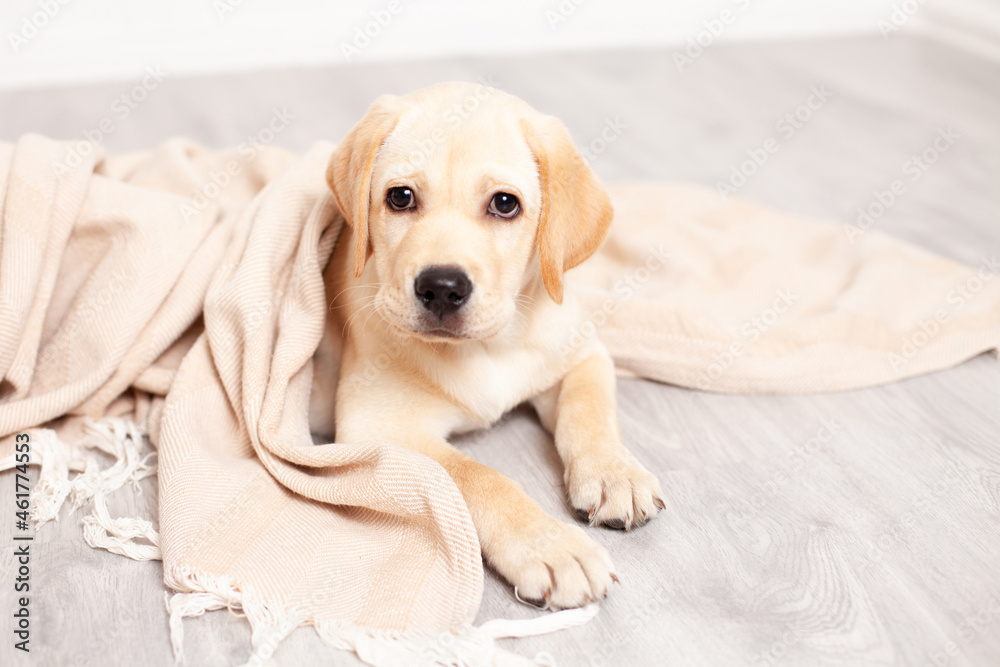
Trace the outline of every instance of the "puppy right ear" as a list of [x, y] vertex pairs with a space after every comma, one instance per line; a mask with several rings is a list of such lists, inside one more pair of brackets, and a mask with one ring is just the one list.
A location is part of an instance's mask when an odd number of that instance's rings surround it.
[[519, 121], [523, 132], [537, 164], [542, 196], [537, 242], [541, 273], [546, 290], [555, 303], [560, 304], [563, 299], [563, 273], [593, 255], [606, 237], [613, 215], [613, 208], [608, 195], [580, 153], [575, 147], [568, 131], [561, 121], [551, 116], [541, 116]]
[[334, 151], [327, 169], [326, 178], [335, 200], [347, 223], [354, 227], [353, 272], [355, 277], [359, 277], [372, 250], [369, 238], [369, 212], [371, 204], [371, 184], [374, 161], [385, 139], [395, 126], [400, 115], [396, 97], [387, 95], [376, 99], [365, 115], [352, 129]]

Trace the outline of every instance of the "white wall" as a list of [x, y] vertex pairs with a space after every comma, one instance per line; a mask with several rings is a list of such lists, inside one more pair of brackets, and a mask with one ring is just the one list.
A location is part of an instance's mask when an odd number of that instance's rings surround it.
[[973, 52], [981, 56], [1000, 62], [1000, 0], [951, 0], [947, 2], [927, 2], [923, 12], [928, 32], [941, 40]]
[[[345, 46], [359, 49], [349, 54], [351, 62], [467, 55], [657, 45], [681, 45], [696, 37], [724, 41], [875, 33], [902, 0], [510, 0], [367, 0], [351, 2], [324, 0], [5, 0], [0, 20], [0, 88], [8, 89], [134, 78], [148, 66], [157, 66], [171, 75], [204, 74], [299, 65], [348, 64]], [[936, 0], [904, 0], [922, 5], [911, 24], [918, 24], [922, 10]], [[366, 25], [373, 36], [355, 40]], [[996, 0], [967, 0], [995, 6]], [[373, 13], [383, 18], [384, 26], [374, 23]]]

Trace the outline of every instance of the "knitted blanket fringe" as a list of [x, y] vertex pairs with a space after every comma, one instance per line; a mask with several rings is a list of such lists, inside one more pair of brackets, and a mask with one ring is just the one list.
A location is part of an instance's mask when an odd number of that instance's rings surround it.
[[[109, 516], [106, 497], [130, 483], [139, 494], [143, 492], [138, 482], [156, 475], [155, 452], [150, 452], [145, 430], [127, 418], [107, 417], [97, 420], [83, 420], [84, 437], [71, 444], [62, 441], [53, 429], [34, 429], [30, 465], [39, 467], [38, 480], [30, 494], [30, 516], [36, 532], [50, 521], [59, 521], [62, 508], [68, 504], [68, 515], [89, 507], [90, 511], [82, 519], [84, 538], [89, 546], [139, 561], [160, 560], [159, 535], [149, 518]], [[600, 605], [592, 604], [582, 609], [566, 610], [529, 619], [494, 619], [479, 626], [467, 625], [454, 632], [396, 631], [364, 628], [344, 623], [320, 622], [314, 626], [319, 637], [330, 646], [354, 653], [367, 664], [379, 667], [425, 664], [472, 665], [555, 665], [552, 657], [540, 652], [533, 660], [499, 648], [494, 640], [540, 635], [584, 624], [596, 616]], [[268, 604], [250, 590], [241, 590], [230, 578], [202, 574], [180, 565], [164, 572], [165, 604], [169, 617], [170, 641], [177, 665], [185, 664], [183, 619], [201, 616], [210, 611], [225, 609], [246, 618], [251, 628], [251, 654], [243, 666], [256, 667], [266, 664], [283, 640], [306, 621], [305, 613]], [[91, 451], [100, 451], [114, 460], [104, 469]], [[15, 468], [13, 456], [0, 461], [0, 472]]]

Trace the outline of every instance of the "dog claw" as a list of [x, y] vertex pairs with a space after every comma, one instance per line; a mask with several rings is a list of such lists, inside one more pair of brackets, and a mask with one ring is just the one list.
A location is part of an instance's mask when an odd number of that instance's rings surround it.
[[658, 497], [654, 498], [654, 503], [659, 509], [664, 510], [666, 509], [664, 501], [661, 498]]
[[545, 609], [549, 606], [550, 591], [546, 591], [545, 595], [545, 599], [539, 600], [521, 597], [516, 586], [514, 588], [514, 595], [517, 600], [522, 603], [540, 609]]
[[615, 583], [620, 584], [621, 582], [619, 578], [616, 574], [612, 573], [609, 573], [610, 577]]
[[616, 518], [614, 519], [610, 519], [604, 522], [604, 525], [610, 528], [620, 530], [627, 530], [627, 525], [625, 521], [621, 519]]
[[541, 609], [546, 609], [548, 605], [548, 600], [543, 599], [541, 600], [535, 600], [526, 598], [522, 600], [527, 604], [536, 608]]

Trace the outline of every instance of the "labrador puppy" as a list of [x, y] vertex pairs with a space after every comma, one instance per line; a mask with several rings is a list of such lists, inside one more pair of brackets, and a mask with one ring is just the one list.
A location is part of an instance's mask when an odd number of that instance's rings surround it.
[[542, 115], [518, 98], [496, 89], [464, 83], [442, 83], [402, 97], [381, 96], [334, 152], [326, 177], [346, 222], [324, 277], [330, 308], [324, 339], [316, 355], [310, 418], [314, 432], [333, 434], [336, 442], [386, 440], [430, 456], [450, 474], [466, 501], [487, 563], [510, 583], [518, 596], [546, 609], [577, 607], [605, 597], [615, 576], [608, 553], [577, 526], [552, 518], [515, 482], [467, 456], [447, 442], [450, 435], [487, 427], [517, 405], [529, 400], [553, 438], [562, 461], [568, 502], [589, 524], [624, 529], [643, 524], [664, 507], [659, 484], [623, 446], [616, 413], [615, 372], [608, 352], [583, 324], [581, 310], [563, 288], [563, 274], [592, 255], [604, 239], [613, 215], [609, 199], [558, 119]]

